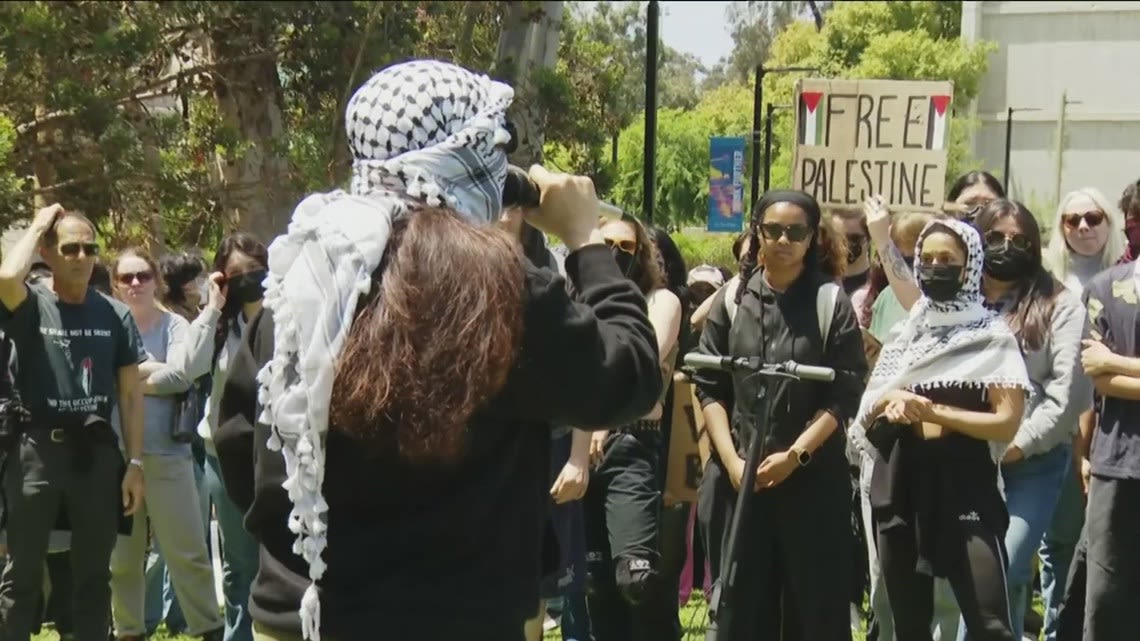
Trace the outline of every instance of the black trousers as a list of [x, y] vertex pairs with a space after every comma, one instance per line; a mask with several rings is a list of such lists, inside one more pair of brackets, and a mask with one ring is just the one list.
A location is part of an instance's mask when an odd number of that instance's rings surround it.
[[[619, 431], [611, 433], [605, 445], [603, 460], [592, 474], [585, 499], [588, 579], [587, 600], [595, 641], [677, 641], [680, 637], [675, 590], [669, 595], [660, 575], [659, 535], [661, 504], [658, 475], [659, 466], [660, 432], [648, 431]], [[666, 599], [672, 600], [673, 607], [669, 607]]]
[[1088, 523], [1086, 519], [1070, 565], [1065, 588], [1065, 593], [1057, 614], [1057, 641], [1083, 641], [1088, 570], [1088, 540], [1087, 531]]
[[[947, 547], [954, 550], [952, 557], [946, 560], [947, 576], [961, 610], [970, 641], [1014, 641], [1011, 627], [1006, 572], [1008, 562], [1004, 545], [1004, 533], [996, 531], [975, 513], [958, 517], [959, 528], [945, 528], [943, 536], [955, 534], [961, 537], [960, 543]], [[911, 525], [896, 525], [878, 533], [878, 549], [881, 566], [892, 610], [897, 641], [932, 641], [931, 624], [933, 616], [933, 576], [916, 570], [919, 557], [915, 531]]]
[[[846, 462], [840, 457], [819, 457], [776, 487], [755, 493], [749, 518], [740, 531], [743, 542], [737, 562], [736, 595], [732, 606], [736, 623], [734, 641], [851, 641], [849, 608], [851, 577], [853, 570], [850, 517], [851, 488]], [[720, 462], [714, 457], [707, 465], [699, 499], [718, 503], [706, 512], [710, 517], [708, 533], [710, 565], [716, 573], [721, 565], [737, 496]]]
[[23, 436], [17, 449], [9, 454], [4, 483], [8, 522], [8, 558], [0, 583], [0, 638], [4, 641], [27, 641], [39, 618], [43, 573], [50, 532], [62, 507], [71, 525], [72, 614], [73, 630], [76, 641], [105, 641], [109, 631], [110, 601], [110, 559], [120, 525], [121, 501], [120, 485], [124, 462], [118, 449], [113, 443], [98, 443], [89, 448], [90, 466], [83, 474], [76, 471], [70, 443], [53, 441], [48, 430], [36, 430]]
[[1140, 479], [1112, 479], [1095, 476], [1091, 478], [1086, 526], [1087, 530], [1087, 579], [1085, 641], [1112, 641], [1137, 637], [1136, 616], [1140, 609], [1140, 499]]

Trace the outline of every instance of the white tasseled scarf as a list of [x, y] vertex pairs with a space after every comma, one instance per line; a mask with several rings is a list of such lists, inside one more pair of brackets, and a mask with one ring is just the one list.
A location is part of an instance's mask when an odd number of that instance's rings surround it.
[[962, 240], [967, 249], [964, 284], [952, 301], [936, 302], [924, 296], [915, 304], [906, 320], [895, 327], [885, 343], [862, 398], [860, 409], [848, 433], [858, 449], [869, 453], [870, 444], [866, 440], [865, 432], [872, 420], [870, 412], [879, 399], [892, 390], [918, 390], [952, 386], [959, 386], [984, 389], [991, 386], [1018, 388], [1029, 391], [1030, 384], [1020, 348], [1008, 325], [997, 314], [984, 307], [980, 290], [984, 253], [978, 232], [970, 225], [954, 220], [940, 220], [929, 223], [920, 235], [915, 255], [920, 257], [923, 240], [933, 231], [948, 229]]
[[272, 427], [269, 449], [282, 451], [288, 477], [283, 485], [293, 504], [287, 525], [297, 536], [293, 550], [307, 561], [311, 583], [303, 596], [300, 611], [303, 638], [320, 641], [320, 603], [316, 584], [324, 573], [328, 505], [321, 494], [325, 465], [324, 443], [335, 369], [353, 321], [358, 299], [370, 292], [373, 273], [382, 260], [394, 219], [407, 213], [412, 199], [451, 208], [477, 222], [497, 221], [508, 162], [502, 146], [510, 140], [504, 115], [514, 96], [511, 88], [453, 65], [435, 61], [415, 61], [389, 67], [373, 76], [351, 99], [346, 110], [346, 127], [354, 157], [351, 193], [340, 191], [309, 196], [296, 207], [287, 232], [270, 245], [264, 306], [275, 315], [274, 356], [258, 375], [262, 422]]

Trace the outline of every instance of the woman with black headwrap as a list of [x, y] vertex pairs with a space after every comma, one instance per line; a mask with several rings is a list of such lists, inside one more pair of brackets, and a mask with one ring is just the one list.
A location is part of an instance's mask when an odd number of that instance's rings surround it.
[[[848, 592], [851, 567], [850, 489], [842, 424], [856, 414], [867, 368], [860, 331], [850, 300], [834, 284], [836, 275], [825, 271], [840, 268], [844, 262], [824, 253], [842, 251], [842, 243], [820, 243], [821, 208], [813, 198], [800, 191], [775, 191], [766, 193], [754, 208], [739, 287], [725, 287], [716, 296], [700, 340], [699, 352], [720, 356], [760, 356], [765, 362], [793, 361], [834, 368], [835, 382], [782, 381], [771, 387], [772, 425], [767, 426], [763, 460], [755, 477], [744, 484], [755, 500], [750, 517], [739, 534], [744, 542], [737, 563], [735, 615], [741, 639], [777, 639], [783, 630], [798, 630], [802, 638], [818, 641], [850, 640]], [[708, 504], [715, 517], [710, 524], [710, 562], [720, 562], [725, 535], [743, 479], [745, 450], [754, 431], [762, 427], [763, 411], [754, 401], [766, 380], [745, 372], [700, 371], [694, 378], [714, 450], [702, 481], [699, 504]], [[834, 288], [834, 304], [819, 306], [821, 288]]]

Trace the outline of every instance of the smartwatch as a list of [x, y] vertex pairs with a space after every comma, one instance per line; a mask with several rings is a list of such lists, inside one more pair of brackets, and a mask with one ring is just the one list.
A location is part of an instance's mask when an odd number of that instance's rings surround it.
[[810, 462], [812, 458], [811, 453], [804, 449], [798, 449], [791, 449], [799, 466], [802, 467], [807, 466]]
[[143, 462], [139, 459], [133, 458], [129, 460], [128, 465], [131, 466], [137, 467], [140, 471], [143, 470]]

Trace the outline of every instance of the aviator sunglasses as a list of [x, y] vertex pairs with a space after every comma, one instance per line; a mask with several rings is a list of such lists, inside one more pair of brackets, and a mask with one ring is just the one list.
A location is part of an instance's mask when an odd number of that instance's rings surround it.
[[60, 254], [67, 257], [77, 257], [81, 250], [86, 257], [93, 257], [99, 255], [99, 246], [95, 243], [88, 243], [70, 242], [61, 244], [58, 249]]

